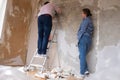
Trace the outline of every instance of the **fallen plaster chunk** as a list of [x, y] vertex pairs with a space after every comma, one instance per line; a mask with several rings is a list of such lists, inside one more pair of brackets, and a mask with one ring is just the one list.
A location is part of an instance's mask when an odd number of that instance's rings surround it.
[[52, 68], [51, 73], [61, 73], [62, 71], [62, 69], [58, 67], [53, 69]]
[[56, 79], [57, 78], [57, 74], [48, 72], [42, 73], [39, 72], [34, 75], [37, 77], [39, 77], [44, 79], [45, 78], [52, 79]]
[[57, 78], [57, 74], [50, 74], [49, 77], [51, 79], [56, 79]]
[[[39, 72], [35, 74], [35, 76], [43, 79], [52, 80], [77, 80], [77, 78], [75, 78], [75, 76], [71, 74], [72, 70], [71, 68], [67, 68], [67, 67], [63, 69], [62, 69], [58, 67], [55, 68], [50, 71], [49, 71], [42, 73]], [[78, 78], [78, 80], [79, 80], [79, 79]]]

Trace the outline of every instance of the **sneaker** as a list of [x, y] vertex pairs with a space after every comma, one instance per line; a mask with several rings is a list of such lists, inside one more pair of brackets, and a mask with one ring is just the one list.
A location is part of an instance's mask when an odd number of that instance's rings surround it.
[[90, 74], [89, 71], [86, 71], [85, 74], [86, 75], [88, 76]]
[[37, 54], [34, 56], [39, 57], [42, 55], [37, 53]]
[[47, 55], [46, 54], [42, 54], [42, 57], [47, 57]]
[[85, 77], [85, 75], [80, 74], [82, 75], [77, 76], [78, 79], [83, 80]]
[[36, 54], [35, 57], [37, 57], [44, 58], [48, 56], [45, 54]]

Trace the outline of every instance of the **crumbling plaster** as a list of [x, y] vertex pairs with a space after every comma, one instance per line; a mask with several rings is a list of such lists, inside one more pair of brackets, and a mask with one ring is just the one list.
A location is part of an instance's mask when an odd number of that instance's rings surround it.
[[[81, 16], [81, 9], [85, 7], [89, 7], [91, 10], [93, 14], [93, 21], [95, 29], [94, 31], [93, 44], [90, 52], [87, 57], [90, 72], [94, 73], [92, 77], [89, 79], [94, 80], [102, 75], [98, 75], [97, 78], [93, 76], [99, 74], [106, 74], [107, 74], [107, 70], [108, 71], [115, 66], [107, 66], [106, 70], [103, 72], [101, 72], [106, 65], [104, 65], [104, 62], [108, 61], [108, 56], [112, 58], [110, 59], [112, 63], [107, 63], [108, 65], [113, 64], [115, 60], [118, 59], [119, 61], [119, 57], [118, 58], [117, 55], [119, 56], [120, 51], [119, 52], [120, 37], [119, 33], [120, 31], [120, 27], [119, 23], [120, 15], [119, 17], [120, 11], [120, 1], [118, 0], [61, 0], [50, 0], [53, 2], [58, 5], [61, 9], [62, 10], [62, 14], [58, 18], [54, 18], [53, 21], [53, 30], [54, 30], [56, 26], [57, 30], [56, 35], [57, 44], [55, 44], [51, 47], [49, 55], [50, 57], [47, 63], [48, 63], [47, 66], [52, 68], [53, 67], [59, 66], [63, 68], [67, 67], [72, 69], [72, 70], [75, 74], [79, 74], [79, 60], [78, 56], [79, 54], [78, 49], [76, 46], [77, 42], [77, 38], [76, 34], [82, 19]], [[25, 57], [27, 52], [27, 57], [26, 62], [28, 65], [30, 61], [33, 55], [33, 54], [37, 47], [37, 16], [38, 6], [42, 5], [44, 1], [40, 0], [32, 0], [30, 5], [24, 6], [27, 4], [22, 2], [25, 2], [22, 0], [14, 1], [16, 0], [9, 0], [8, 3], [7, 11], [6, 16], [6, 21], [4, 25], [4, 34], [3, 41], [0, 45], [0, 53], [2, 53], [0, 57], [0, 62], [5, 63], [7, 63], [2, 60], [9, 60], [16, 57], [21, 59], [22, 57], [22, 62], [19, 60], [21, 63], [25, 62]], [[16, 4], [17, 6], [12, 7], [14, 3], [14, 5]], [[20, 8], [24, 8], [26, 10], [24, 10]], [[120, 64], [117, 61], [116, 64]], [[109, 74], [113, 76], [115, 75], [113, 74]], [[27, 0], [24, 1], [28, 3]], [[116, 56], [112, 56], [114, 55], [112, 54], [116, 55]], [[114, 68], [118, 68], [116, 70], [119, 68], [117, 67]], [[103, 79], [106, 80], [107, 78]], [[103, 57], [106, 56], [106, 58]], [[9, 6], [12, 5], [11, 7]], [[15, 61], [14, 59], [13, 62]]]
[[[89, 0], [91, 1], [85, 0], [63, 0], [65, 1], [57, 0], [50, 0], [59, 6], [61, 7], [62, 13], [59, 17], [59, 19], [54, 19], [53, 22], [53, 31], [55, 26], [56, 28], [57, 26], [57, 40], [58, 42], [57, 47], [58, 48], [54, 47], [50, 50], [52, 50], [50, 54], [52, 55], [55, 54], [59, 55], [60, 59], [60, 65], [58, 66], [65, 67], [71, 67], [74, 73], [79, 74], [79, 60], [78, 56], [79, 54], [78, 50], [76, 46], [77, 42], [76, 34], [80, 24], [81, 20], [82, 20], [81, 15], [81, 9], [85, 7], [89, 7], [91, 10], [93, 14], [93, 20], [95, 29], [94, 33], [92, 49], [91, 50], [87, 57], [90, 71], [95, 73], [97, 65], [97, 59], [100, 57], [96, 55], [101, 53], [99, 52], [105, 48], [103, 47], [109, 47], [118, 44], [119, 40], [119, 27], [120, 29], [119, 22], [120, 17], [119, 14], [119, 3], [120, 1], [116, 0], [110, 0], [112, 1], [106, 0]], [[30, 54], [27, 59], [27, 63], [29, 63], [30, 59], [31, 59], [32, 55], [36, 48], [37, 47], [37, 19], [32, 23], [31, 24], [36, 26], [32, 27], [34, 26], [31, 26], [31, 30], [30, 41], [29, 47], [31, 47], [32, 48], [28, 48], [28, 54]], [[55, 60], [53, 58], [52, 61], [49, 62], [50, 65], [54, 65], [56, 63], [52, 62]], [[35, 46], [33, 49], [33, 45]], [[53, 54], [52, 52], [53, 50], [54, 52]], [[34, 15], [35, 17], [35, 14]], [[32, 42], [34, 43], [31, 43]], [[57, 52], [56, 50], [57, 49]]]
[[2, 39], [0, 43], [0, 64], [5, 65], [24, 65], [26, 61], [27, 44], [28, 38], [28, 33], [31, 15], [31, 2], [30, 4], [29, 0], [8, 0], [7, 3], [5, 18], [4, 23], [2, 37]]

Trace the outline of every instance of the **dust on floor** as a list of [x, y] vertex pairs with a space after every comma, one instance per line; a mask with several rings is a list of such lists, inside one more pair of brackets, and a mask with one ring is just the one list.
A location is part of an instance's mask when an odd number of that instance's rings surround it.
[[[82, 79], [78, 79], [71, 75], [69, 75], [65, 77], [61, 77], [57, 78], [55, 75], [51, 74], [52, 77], [50, 78], [46, 77], [42, 78], [44, 77], [38, 77], [34, 75], [39, 72], [37, 70], [25, 72], [24, 69], [24, 67], [16, 67], [4, 66], [0, 66], [0, 75], [1, 73], [0, 78], [2, 80], [80, 80]], [[55, 72], [54, 74], [56, 74]]]

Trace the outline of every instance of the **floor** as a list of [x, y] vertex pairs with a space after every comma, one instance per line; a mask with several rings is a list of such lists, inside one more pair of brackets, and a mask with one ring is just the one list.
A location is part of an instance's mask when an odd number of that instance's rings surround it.
[[[82, 79], [78, 79], [72, 76], [67, 76], [66, 78], [60, 77], [62, 78], [53, 78], [55, 79], [51, 78], [51, 79], [46, 78], [36, 77], [35, 74], [39, 72], [36, 70], [26, 72], [24, 71], [24, 67], [16, 67], [4, 66], [0, 66], [0, 79], [3, 80], [80, 80]], [[53, 74], [52, 76], [54, 76]]]

